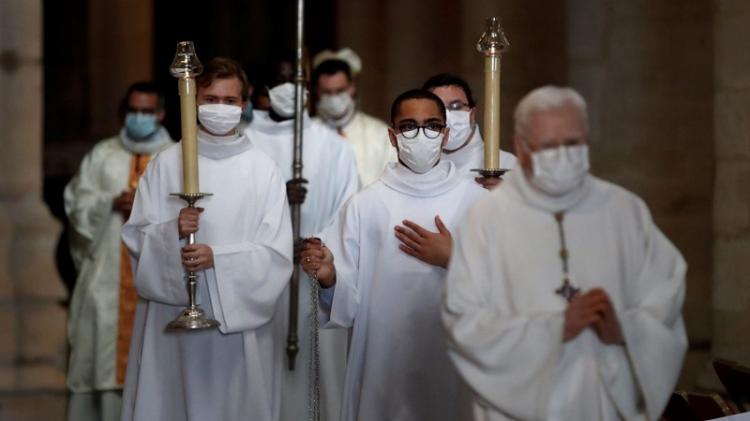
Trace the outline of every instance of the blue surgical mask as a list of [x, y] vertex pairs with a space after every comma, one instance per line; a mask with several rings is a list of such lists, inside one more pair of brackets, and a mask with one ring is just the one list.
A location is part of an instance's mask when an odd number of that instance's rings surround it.
[[242, 117], [245, 121], [250, 122], [253, 120], [253, 104], [249, 101], [248, 100], [246, 108], [244, 109], [242, 113]]
[[127, 135], [134, 140], [138, 140], [147, 138], [158, 130], [158, 125], [156, 119], [156, 115], [151, 113], [137, 113], [131, 112], [126, 115], [125, 122], [125, 127]]

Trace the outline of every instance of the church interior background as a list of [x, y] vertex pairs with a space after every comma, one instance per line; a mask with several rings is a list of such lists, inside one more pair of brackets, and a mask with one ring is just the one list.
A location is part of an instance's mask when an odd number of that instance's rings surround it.
[[[319, 0], [307, 2], [306, 44], [311, 55], [325, 48], [352, 47], [362, 58], [363, 70], [357, 81], [361, 108], [385, 120], [391, 100], [401, 91], [419, 85], [434, 72], [449, 71], [466, 77], [482, 101], [482, 61], [474, 46], [488, 16], [500, 16], [512, 48], [503, 56], [502, 147], [511, 150], [512, 106], [526, 91], [543, 84], [566, 84], [577, 88], [590, 103], [593, 172], [639, 194], [648, 203], [659, 226], [683, 253], [689, 265], [684, 313], [691, 345], [678, 386], [694, 390], [719, 387], [708, 365], [713, 355], [750, 365], [750, 53], [750, 2], [743, 0], [460, 0]], [[58, 420], [65, 414], [66, 316], [67, 287], [74, 278], [63, 247], [64, 219], [60, 192], [89, 147], [118, 131], [117, 104], [126, 87], [135, 80], [155, 79], [168, 94], [166, 127], [178, 138], [177, 86], [167, 69], [178, 40], [193, 40], [202, 61], [221, 54], [238, 59], [254, 79], [272, 62], [288, 56], [293, 50], [295, 1], [283, 0], [151, 1], [147, 0], [0, 0], [0, 227], [0, 420]]]

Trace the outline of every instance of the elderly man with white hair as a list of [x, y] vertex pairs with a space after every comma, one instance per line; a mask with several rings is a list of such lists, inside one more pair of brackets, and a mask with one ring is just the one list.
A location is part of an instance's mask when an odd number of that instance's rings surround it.
[[447, 277], [443, 313], [451, 358], [475, 393], [474, 416], [478, 420], [658, 420], [676, 383], [687, 345], [681, 311], [684, 296], [686, 264], [679, 252], [656, 226], [644, 202], [632, 193], [589, 174], [587, 113], [584, 99], [572, 89], [548, 86], [531, 91], [516, 107], [514, 142], [519, 164], [500, 187], [477, 203], [455, 232], [453, 256]]

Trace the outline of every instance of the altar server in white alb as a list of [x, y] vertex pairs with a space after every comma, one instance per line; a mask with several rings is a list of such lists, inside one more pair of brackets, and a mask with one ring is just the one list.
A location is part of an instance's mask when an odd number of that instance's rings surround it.
[[[306, 110], [303, 115], [303, 181], [293, 179], [292, 168], [294, 140], [294, 98], [295, 86], [288, 82], [275, 86], [269, 90], [271, 106], [269, 113], [257, 116], [246, 130], [246, 134], [254, 147], [264, 152], [276, 162], [287, 185], [289, 203], [301, 203], [301, 221], [300, 232], [303, 238], [319, 232], [331, 224], [340, 207], [359, 189], [356, 161], [350, 145], [333, 131], [317, 121], [311, 120]], [[310, 301], [310, 279], [303, 272], [300, 282], [298, 323], [299, 347], [294, 370], [283, 369], [281, 421], [305, 420], [308, 415], [308, 402], [310, 325], [308, 321], [311, 312]], [[321, 402], [322, 418], [334, 420], [338, 418], [343, 388], [348, 334], [344, 331], [322, 331], [320, 335]]]
[[[447, 123], [450, 130], [450, 135], [447, 143], [443, 150], [443, 158], [452, 161], [463, 176], [470, 177], [490, 190], [501, 183], [502, 179], [495, 177], [482, 177], [473, 169], [484, 168], [484, 144], [479, 126], [476, 120], [477, 106], [470, 87], [466, 81], [457, 76], [443, 73], [431, 77], [423, 84], [423, 88], [436, 94], [445, 104], [447, 111]], [[516, 158], [512, 153], [500, 150], [500, 168], [512, 170], [516, 163]]]
[[[218, 58], [206, 63], [203, 73], [196, 79], [199, 127], [198, 140], [200, 190], [214, 194], [198, 202], [199, 208], [186, 208], [184, 201], [169, 194], [182, 191], [181, 147], [176, 145], [160, 153], [149, 166], [139, 185], [131, 217], [123, 229], [122, 237], [134, 261], [135, 285], [139, 295], [123, 402], [123, 421], [156, 420], [170, 421], [237, 420], [278, 421], [280, 409], [280, 384], [284, 353], [283, 308], [279, 303], [287, 286], [292, 267], [292, 234], [283, 178], [272, 160], [251, 145], [249, 139], [236, 130], [242, 110], [246, 103], [247, 80], [239, 64], [230, 59]], [[185, 269], [199, 273], [198, 302], [208, 315], [221, 323], [220, 328], [184, 333], [165, 333], [165, 326], [179, 315], [188, 303]], [[185, 237], [195, 231], [197, 244], [185, 247]]]
[[399, 162], [389, 164], [379, 180], [353, 197], [342, 210], [335, 223], [321, 235], [325, 245], [313, 240], [301, 254], [304, 270], [317, 275], [321, 287], [321, 319], [324, 328], [353, 328], [341, 417], [341, 421], [411, 421], [416, 420], [449, 421], [466, 420], [471, 410], [469, 398], [448, 358], [440, 317], [442, 286], [450, 256], [451, 230], [461, 221], [466, 210], [488, 192], [472, 180], [458, 174], [454, 164], [441, 159], [441, 150], [448, 138], [449, 132], [445, 124], [445, 109], [438, 96], [423, 90], [411, 90], [401, 95], [394, 101], [391, 112], [393, 127], [389, 130], [391, 142], [398, 151]]
[[521, 100], [515, 111], [515, 146], [521, 170], [511, 172], [502, 185], [474, 206], [457, 230], [451, 264], [447, 278], [443, 316], [453, 361], [476, 395], [474, 410], [475, 420], [658, 420], [676, 383], [687, 345], [681, 310], [684, 298], [686, 265], [680, 253], [656, 226], [644, 202], [631, 192], [589, 174], [587, 104], [573, 89], [548, 86], [534, 90]]
[[119, 134], [99, 142], [84, 158], [78, 172], [66, 187], [64, 194], [66, 213], [73, 229], [71, 250], [79, 273], [71, 301], [68, 334], [71, 347], [67, 383], [71, 392], [68, 407], [68, 419], [82, 421], [118, 421], [121, 413], [121, 399], [137, 297], [133, 283], [132, 271], [127, 251], [120, 238], [123, 223], [129, 217], [138, 181], [151, 157], [174, 143], [161, 124], [164, 114], [164, 98], [157, 86], [150, 82], [137, 82], [129, 87], [120, 105], [120, 114], [124, 124]]
[[314, 59], [314, 68], [311, 79], [317, 114], [321, 121], [340, 135], [352, 146], [356, 159], [361, 185], [365, 187], [378, 180], [387, 164], [396, 161], [396, 153], [390, 144], [388, 136], [388, 125], [381, 120], [359, 109], [358, 102], [356, 79], [362, 67], [361, 60], [353, 50], [345, 48], [338, 51], [325, 50], [317, 54]]

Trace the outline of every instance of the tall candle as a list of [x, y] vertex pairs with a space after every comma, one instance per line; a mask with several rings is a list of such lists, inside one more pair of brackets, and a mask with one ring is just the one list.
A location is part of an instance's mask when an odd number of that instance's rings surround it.
[[183, 179], [183, 192], [187, 194], [199, 193], [198, 158], [196, 111], [196, 87], [195, 80], [190, 77], [181, 77], [179, 80], [179, 89], [181, 113], [182, 149]]
[[500, 153], [500, 103], [501, 87], [500, 80], [501, 76], [500, 67], [500, 56], [494, 54], [485, 56], [485, 93], [484, 116], [484, 163], [485, 169], [500, 169], [499, 159]]
[[510, 46], [504, 34], [498, 18], [492, 17], [487, 19], [487, 27], [477, 43], [477, 49], [484, 57], [485, 88], [484, 121], [484, 170], [500, 170], [500, 130], [501, 116], [500, 112], [501, 92], [501, 54]]

